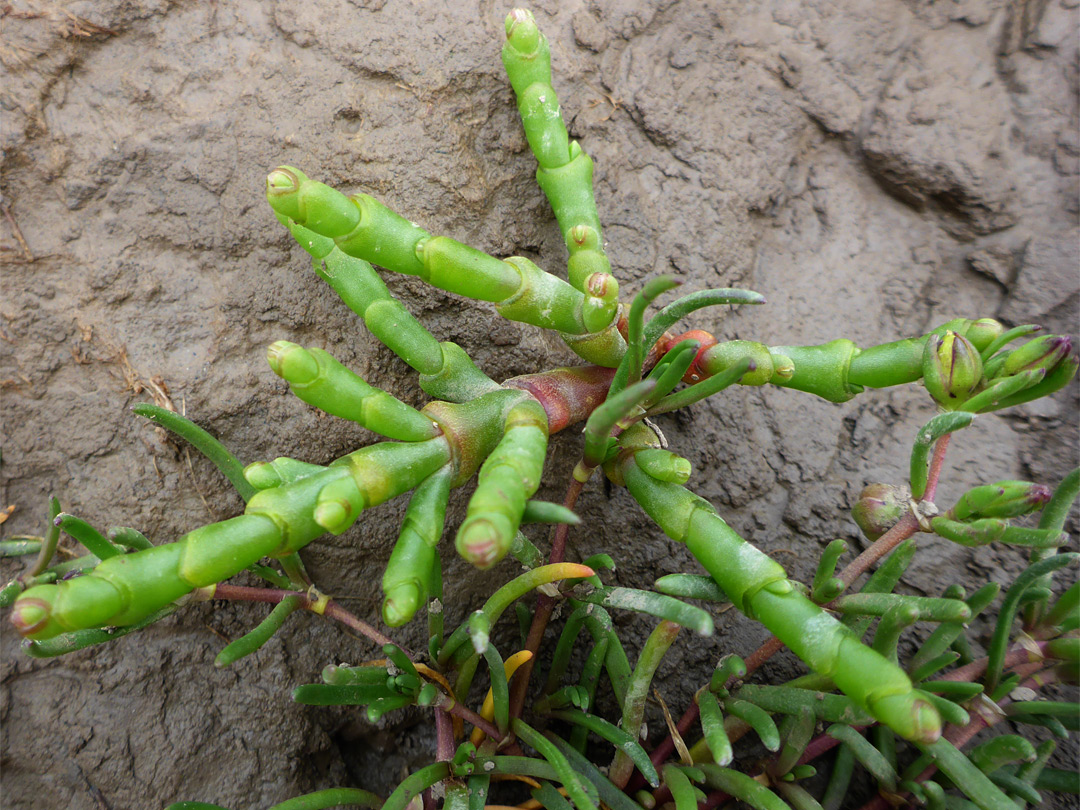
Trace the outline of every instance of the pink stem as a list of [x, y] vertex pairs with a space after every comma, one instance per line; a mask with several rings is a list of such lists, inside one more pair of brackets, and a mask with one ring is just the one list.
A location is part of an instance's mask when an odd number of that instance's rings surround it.
[[435, 712], [436, 740], [436, 761], [450, 761], [454, 754], [454, 738], [452, 724], [448, 713], [440, 709]]
[[[300, 608], [308, 610], [317, 610], [320, 605], [320, 601], [303, 592], [223, 584], [217, 584], [212, 599], [273, 603], [277, 603], [288, 597], [297, 597], [300, 601]], [[396, 643], [336, 603], [332, 600], [326, 602], [322, 614], [328, 617], [334, 619], [379, 645], [394, 644]], [[416, 656], [403, 647], [403, 651], [412, 659]]]

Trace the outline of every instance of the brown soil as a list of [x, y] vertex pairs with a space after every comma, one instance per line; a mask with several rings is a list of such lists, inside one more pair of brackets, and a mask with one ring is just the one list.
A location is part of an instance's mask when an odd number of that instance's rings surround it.
[[[264, 349], [279, 337], [326, 348], [365, 378], [416, 404], [422, 402], [413, 377], [314, 276], [261, 197], [265, 171], [286, 162], [344, 190], [366, 189], [415, 221], [500, 256], [522, 251], [553, 271], [565, 261], [560, 236], [540, 191], [498, 56], [506, 5], [487, 2], [321, 0], [317, 3], [138, 0], [22, 2], [1, 7], [3, 196], [0, 358], [3, 401], [2, 506], [16, 506], [3, 534], [40, 534], [48, 495], [97, 526], [134, 525], [159, 542], [240, 510], [241, 502], [206, 461], [179, 450], [129, 411], [132, 403], [165, 395], [247, 461], [286, 455], [324, 463], [373, 437], [300, 404], [265, 365]], [[863, 345], [920, 333], [952, 317], [992, 317], [1075, 331], [1078, 299], [1078, 13], [1076, 0], [805, 0], [801, 2], [544, 0], [533, 7], [553, 46], [556, 86], [571, 130], [597, 162], [597, 199], [616, 272], [629, 293], [656, 272], [676, 273], [689, 289], [744, 285], [768, 295], [767, 307], [703, 314], [694, 324], [720, 335], [791, 345], [847, 337]], [[353, 783], [382, 793], [433, 753], [422, 714], [396, 714], [374, 728], [358, 715], [292, 705], [290, 688], [316, 679], [325, 663], [369, 657], [370, 647], [311, 617], [298, 617], [259, 654], [223, 672], [211, 665], [223, 642], [249, 629], [265, 609], [205, 604], [115, 643], [44, 663], [20, 655], [13, 632], [2, 633], [3, 806], [14, 808], [146, 808], [185, 798], [255, 809], [316, 788]], [[694, 486], [740, 530], [805, 580], [822, 546], [838, 535], [860, 542], [846, 511], [865, 482], [904, 480], [909, 443], [933, 410], [919, 387], [872, 392], [839, 406], [775, 388], [735, 390], [661, 423], [674, 448], [695, 463]], [[1077, 386], [1050, 399], [982, 419], [952, 444], [942, 501], [975, 483], [1012, 477], [1054, 482], [1077, 460]], [[496, 379], [574, 361], [558, 341], [404, 277], [387, 283], [439, 338], [458, 341]], [[593, 531], [572, 534], [571, 554], [612, 553], [620, 563], [613, 580], [646, 588], [658, 574], [698, 570], [685, 551], [663, 538], [623, 493], [592, 485], [579, 507]], [[404, 506], [379, 508], [344, 536], [319, 541], [303, 555], [320, 585], [362, 616], [377, 617], [377, 587]], [[1025, 558], [1009, 548], [960, 549], [929, 538], [902, 586], [910, 593], [935, 594], [952, 581], [1008, 580]], [[718, 615], [718, 636], [678, 643], [661, 672], [664, 698], [679, 711], [721, 652], [753, 650], [765, 631], [729, 612]], [[458, 621], [515, 568], [480, 575], [447, 557], [448, 619]], [[581, 439], [559, 435], [542, 497], [559, 498]], [[620, 618], [631, 649], [639, 645], [650, 623]]]

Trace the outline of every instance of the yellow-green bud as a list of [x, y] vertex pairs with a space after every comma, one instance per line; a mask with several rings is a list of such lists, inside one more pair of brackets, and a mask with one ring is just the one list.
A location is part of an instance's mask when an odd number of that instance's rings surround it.
[[927, 341], [923, 355], [923, 380], [928, 392], [945, 410], [954, 410], [964, 403], [981, 384], [983, 369], [980, 355], [970, 341], [952, 330], [947, 330], [942, 336], [931, 335]]

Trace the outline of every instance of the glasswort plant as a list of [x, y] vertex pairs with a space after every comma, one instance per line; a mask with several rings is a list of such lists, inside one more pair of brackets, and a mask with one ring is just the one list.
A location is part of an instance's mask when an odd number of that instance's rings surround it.
[[[1080, 661], [1080, 584], [1055, 597], [1054, 572], [1075, 566], [1078, 554], [1058, 553], [1080, 478], [1074, 470], [1055, 489], [1025, 481], [1000, 481], [973, 488], [946, 510], [934, 503], [950, 438], [983, 414], [1047, 396], [1070, 382], [1079, 365], [1072, 338], [1050, 335], [1010, 347], [1039, 328], [957, 318], [919, 336], [863, 348], [843, 337], [817, 346], [770, 345], [675, 328], [705, 306], [765, 304], [763, 296], [741, 288], [695, 291], [645, 316], [653, 301], [678, 286], [669, 276], [650, 279], [627, 304], [608, 258], [592, 187], [592, 160], [567, 132], [552, 83], [549, 45], [527, 10], [509, 14], [502, 57], [537, 166], [537, 181], [552, 207], [569, 254], [565, 281], [523, 257], [495, 258], [449, 237], [431, 234], [365, 193], [348, 196], [287, 165], [271, 171], [265, 193], [274, 215], [311, 257], [314, 270], [389, 348], [415, 371], [430, 402], [418, 410], [364, 381], [322, 349], [277, 340], [267, 351], [269, 366], [303, 402], [386, 437], [323, 466], [285, 457], [243, 466], [208, 433], [174, 412], [145, 404], [135, 410], [185, 439], [214, 462], [247, 503], [242, 515], [194, 529], [174, 542], [154, 545], [132, 529], [101, 532], [52, 503], [48, 536], [4, 551], [38, 556], [0, 595], [31, 656], [57, 656], [143, 628], [193, 600], [257, 600], [275, 605], [262, 624], [220, 651], [220, 667], [255, 652], [298, 610], [333, 618], [379, 645], [382, 656], [359, 666], [326, 665], [319, 683], [298, 686], [292, 698], [303, 704], [363, 706], [370, 721], [410, 705], [429, 708], [435, 724], [436, 761], [408, 776], [386, 800], [347, 786], [292, 799], [275, 807], [484, 807], [508, 777], [531, 786], [532, 807], [713, 807], [733, 798], [757, 808], [838, 808], [858, 762], [879, 789], [871, 805], [1002, 808], [1039, 800], [1039, 790], [1068, 789], [1067, 774], [1046, 767], [1054, 745], [1007, 733], [960, 751], [982, 729], [1009, 720], [1067, 736], [1077, 728], [1077, 705], [1039, 695], [1056, 682], [1075, 682]], [[840, 403], [871, 389], [921, 382], [941, 410], [913, 439], [909, 487], [869, 486], [853, 513], [872, 545], [839, 571], [843, 540], [827, 547], [810, 586], [790, 579], [782, 566], [734, 531], [711, 504], [690, 490], [691, 464], [671, 451], [649, 418], [691, 405], [734, 385], [776, 385]], [[494, 381], [454, 342], [439, 342], [391, 294], [374, 267], [418, 277], [440, 290], [493, 304], [501, 317], [557, 333], [583, 364]], [[628, 493], [671, 540], [683, 543], [705, 571], [662, 577], [651, 590], [604, 585], [600, 574], [616, 562], [602, 554], [575, 564], [564, 559], [577, 498], [597, 470]], [[296, 553], [326, 533], [342, 534], [368, 510], [407, 492], [411, 498], [382, 582], [382, 622], [394, 629], [427, 608], [428, 648], [408, 650], [316, 588]], [[691, 601], [728, 602], [773, 635], [748, 657], [726, 656], [660, 745], [648, 751], [639, 740], [653, 674], [683, 628], [712, 635], [713, 617]], [[913, 536], [921, 532], [970, 547], [998, 542], [1031, 548], [1031, 564], [1004, 592], [986, 657], [972, 655], [966, 625], [998, 600], [998, 585], [922, 598], [892, 593], [916, 551]], [[441, 542], [450, 491], [477, 480], [454, 541], [459, 554], [482, 570], [511, 555], [525, 568], [451, 633], [444, 632]], [[584, 447], [561, 505], [536, 499], [552, 434], [584, 422]], [[505, 656], [491, 638], [504, 612], [536, 591], [521, 650]], [[660, 619], [632, 666], [610, 616], [616, 608]], [[785, 684], [750, 684], [746, 679], [783, 647], [795, 653], [811, 672]], [[911, 660], [899, 660], [899, 636], [919, 621], [937, 625]], [[86, 556], [52, 565], [61, 529], [86, 546]], [[547, 556], [520, 531], [530, 523], [554, 524]], [[469, 707], [469, 691], [482, 660], [491, 686], [478, 708]], [[544, 647], [545, 633], [559, 605], [567, 616], [554, 648]], [[599, 688], [610, 689], [622, 717], [595, 713]], [[245, 570], [262, 577], [270, 587], [231, 586], [227, 580]], [[616, 749], [609, 766], [598, 766], [590, 734]], [[575, 680], [570, 665], [582, 629], [590, 646]], [[525, 712], [538, 661], [550, 668], [537, 698]], [[814, 780], [817, 761], [835, 748], [828, 781]], [[752, 731], [767, 755], [739, 744]], [[1014, 520], [1041, 511], [1038, 527]]]

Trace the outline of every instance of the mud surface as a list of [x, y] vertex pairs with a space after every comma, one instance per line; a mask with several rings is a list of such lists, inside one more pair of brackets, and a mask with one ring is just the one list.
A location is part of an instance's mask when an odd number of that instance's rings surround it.
[[[263, 175], [288, 162], [343, 190], [367, 190], [423, 226], [501, 256], [522, 252], [555, 271], [565, 262], [559, 234], [541, 193], [498, 55], [507, 5], [473, 1], [321, 0], [316, 3], [103, 1], [4, 4], [0, 90], [3, 148], [2, 296], [3, 490], [1, 506], [16, 506], [3, 534], [40, 534], [48, 495], [97, 526], [135, 525], [159, 543], [240, 510], [241, 502], [206, 462], [179, 450], [130, 413], [131, 404], [166, 395], [246, 461], [288, 455], [323, 463], [373, 439], [296, 401], [264, 362], [265, 345], [279, 338], [324, 347], [367, 379], [419, 405], [414, 379], [315, 276], [262, 200]], [[693, 323], [721, 335], [791, 345], [847, 337], [863, 345], [916, 334], [953, 317], [991, 316], [1075, 332], [1078, 296], [1077, 0], [816, 0], [761, 2], [546, 2], [533, 5], [554, 50], [555, 82], [571, 130], [596, 161], [598, 202], [616, 272], [629, 294], [653, 273], [675, 273], [691, 288], [746, 285], [768, 295], [766, 308], [702, 315]], [[192, 608], [113, 644], [43, 663], [20, 655], [13, 632], [2, 631], [3, 806], [10, 808], [149, 808], [186, 797], [253, 809], [320, 787], [349, 783], [382, 792], [433, 753], [431, 736], [418, 713], [370, 726], [357, 714], [293, 706], [290, 687], [315, 680], [325, 663], [369, 657], [372, 648], [311, 617], [298, 617], [258, 655], [222, 672], [211, 665], [217, 651], [263, 616], [265, 609], [217, 604]], [[867, 481], [903, 481], [911, 437], [933, 412], [924, 391], [913, 387], [868, 393], [839, 406], [780, 389], [737, 389], [661, 424], [674, 448], [695, 463], [694, 484], [747, 536], [805, 579], [824, 544], [840, 535], [860, 544], [846, 510]], [[1054, 483], [1077, 458], [1076, 386], [1050, 399], [985, 418], [953, 444], [941, 501], [978, 482], [1023, 477]], [[558, 341], [404, 277], [387, 282], [438, 338], [456, 340], [496, 379], [573, 362]], [[662, 537], [624, 494], [592, 484], [579, 507], [592, 529], [571, 535], [572, 556], [608, 551], [620, 562], [613, 581], [647, 587], [657, 575], [697, 568], [685, 552]], [[346, 535], [318, 542], [303, 554], [318, 583], [364, 617], [377, 617], [379, 580], [404, 506], [396, 502], [368, 514]], [[727, 611], [713, 639], [681, 639], [661, 670], [660, 690], [678, 712], [721, 652], [751, 652], [765, 631]], [[935, 594], [952, 581], [1009, 580], [1024, 556], [998, 547], [970, 551], [928, 540], [902, 585], [908, 593]], [[448, 619], [455, 623], [516, 570], [510, 561], [482, 576], [447, 558]], [[559, 499], [581, 439], [574, 430], [558, 437], [542, 497]], [[650, 623], [621, 618], [630, 648], [639, 647]]]

